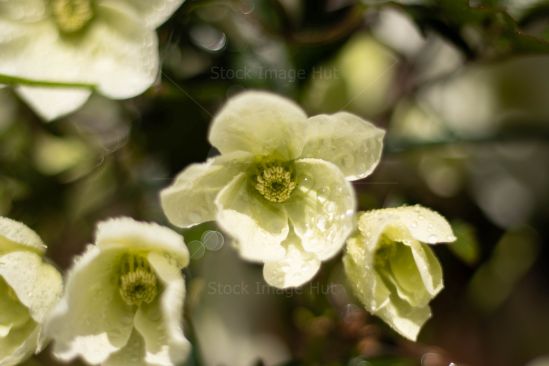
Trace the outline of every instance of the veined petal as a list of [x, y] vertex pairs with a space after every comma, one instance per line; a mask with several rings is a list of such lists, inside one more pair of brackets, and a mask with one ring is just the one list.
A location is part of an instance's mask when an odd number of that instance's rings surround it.
[[135, 321], [135, 327], [145, 341], [146, 359], [147, 364], [162, 365], [172, 365], [181, 363], [188, 357], [190, 346], [184, 335], [181, 327], [184, 296], [185, 296], [185, 288], [183, 278], [179, 268], [157, 253], [150, 253], [148, 259], [163, 285], [163, 293], [153, 303], [142, 305], [136, 314]]
[[374, 251], [382, 233], [386, 235], [392, 240], [402, 242], [412, 240], [416, 240], [425, 243], [431, 244], [454, 241], [455, 237], [449, 224], [441, 215], [429, 209], [417, 205], [415, 206], [407, 206], [396, 208], [391, 208], [367, 211], [359, 216], [358, 227], [365, 237], [367, 246]]
[[22, 223], [0, 216], [0, 254], [5, 252], [23, 248], [37, 252], [41, 254], [45, 252], [46, 247], [39, 236], [32, 230]]
[[91, 94], [91, 90], [81, 89], [31, 87], [21, 86], [16, 88], [17, 94], [42, 118], [47, 121], [55, 120], [76, 110], [86, 103]]
[[[147, 0], [126, 0], [126, 1], [130, 7], [131, 5], [143, 20], [146, 26], [151, 29], [155, 29], [163, 23], [180, 7], [184, 0], [157, 0], [153, 1]], [[106, 2], [111, 2], [114, 0], [100, 0]]]
[[320, 267], [321, 262], [315, 254], [307, 252], [301, 247], [300, 240], [292, 231], [282, 245], [286, 248], [286, 253], [283, 259], [276, 261], [272, 261], [266, 262], [263, 268], [263, 275], [267, 283], [272, 286], [279, 288], [299, 287], [313, 278], [318, 271]]
[[261, 262], [276, 260], [283, 258], [285, 251], [281, 244], [288, 234], [289, 229], [287, 216], [282, 207], [268, 202], [253, 191], [248, 182], [245, 174], [240, 174], [231, 181], [218, 195], [215, 202], [218, 209], [217, 221], [221, 228], [233, 237], [240, 254], [244, 259]]
[[128, 217], [120, 217], [111, 219], [101, 222], [97, 225], [96, 238], [96, 245], [102, 249], [140, 250], [166, 252], [176, 260], [180, 268], [185, 267], [189, 262], [189, 255], [188, 250], [184, 243], [182, 236], [169, 228], [153, 223], [138, 222]]
[[189, 227], [203, 222], [215, 220], [216, 214], [215, 198], [221, 189], [225, 186], [239, 173], [243, 170], [247, 159], [240, 154], [229, 154], [213, 158], [202, 164], [192, 164], [179, 174], [172, 185], [161, 192], [161, 204], [165, 214], [171, 223], [180, 227]]
[[331, 162], [338, 166], [346, 177], [351, 180], [364, 178], [372, 172], [379, 162], [382, 152], [385, 131], [355, 115], [345, 112], [340, 112], [332, 115], [319, 115], [309, 118], [306, 125], [305, 142], [302, 157], [318, 158]]
[[92, 365], [104, 362], [110, 355], [124, 347], [128, 342], [133, 326], [134, 310], [123, 302], [119, 292], [116, 272], [122, 251], [116, 250], [101, 251], [97, 246], [90, 245], [87, 250], [75, 263], [67, 278], [66, 293], [64, 297], [54, 310], [46, 326], [46, 331], [55, 341], [53, 349], [54, 355], [62, 360], [67, 361], [79, 356]]
[[0, 256], [0, 275], [13, 290], [22, 304], [28, 308], [31, 316], [38, 323], [42, 322], [45, 316], [60, 298], [63, 289], [61, 276], [57, 270], [47, 263], [43, 263], [42, 258], [35, 253], [24, 251], [16, 251]]
[[290, 200], [284, 204], [285, 209], [297, 235], [301, 240], [301, 244], [306, 251], [316, 254], [320, 260], [325, 260], [333, 256], [341, 249], [354, 226], [354, 216], [356, 203], [353, 189], [336, 165], [319, 159], [301, 159], [295, 162], [296, 176], [298, 185]]
[[143, 337], [135, 330], [133, 330], [127, 344], [122, 348], [110, 356], [106, 361], [101, 364], [104, 366], [126, 366], [130, 365], [135, 366], [151, 366], [145, 360], [146, 351], [145, 350], [145, 343]]
[[302, 109], [290, 100], [270, 93], [257, 91], [251, 91], [242, 93], [230, 99], [213, 120], [210, 130], [209, 137], [211, 144], [224, 154], [236, 151], [244, 151], [259, 156], [268, 156], [283, 160], [290, 160], [298, 157], [301, 153], [303, 145], [302, 138], [306, 116]]

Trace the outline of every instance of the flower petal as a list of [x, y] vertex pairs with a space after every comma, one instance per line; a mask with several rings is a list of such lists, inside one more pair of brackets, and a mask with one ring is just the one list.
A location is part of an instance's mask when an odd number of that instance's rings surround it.
[[[172, 224], [181, 227], [189, 227], [203, 222], [215, 220], [216, 214], [215, 198], [221, 189], [225, 186], [243, 169], [244, 159], [241, 155], [227, 154], [230, 156], [222, 156], [210, 159], [205, 164], [193, 164], [188, 167], [179, 174], [172, 185], [162, 191], [160, 195], [162, 207], [166, 215]], [[235, 157], [236, 161], [232, 161], [231, 157]]]
[[47, 3], [43, 0], [22, 0], [16, 1], [4, 0], [0, 0], [0, 18], [23, 22], [36, 21], [44, 18], [47, 13]]
[[90, 245], [85, 252], [75, 263], [67, 277], [66, 294], [60, 303], [56, 306], [46, 327], [46, 331], [55, 341], [53, 349], [54, 355], [65, 362], [81, 355], [85, 361], [91, 364], [98, 364], [103, 362], [112, 354], [126, 345], [132, 332], [134, 312], [131, 307], [125, 304], [119, 294], [115, 271], [122, 252], [117, 250], [101, 251], [97, 246]]
[[282, 245], [286, 248], [286, 253], [283, 259], [276, 261], [272, 261], [266, 262], [263, 268], [263, 275], [267, 283], [272, 286], [279, 288], [299, 287], [313, 278], [318, 271], [320, 267], [321, 262], [314, 254], [307, 252], [301, 247], [299, 238], [292, 232]]
[[444, 242], [451, 242], [456, 239], [449, 224], [443, 216], [429, 209], [416, 205], [396, 208], [391, 208], [368, 211], [360, 215], [358, 226], [361, 232], [365, 235], [368, 246], [373, 250], [379, 241], [379, 236], [383, 233], [389, 236], [391, 240], [402, 242], [412, 240], [416, 240], [425, 243], [432, 244]]
[[231, 181], [218, 195], [215, 202], [218, 209], [217, 221], [221, 228], [236, 239], [236, 245], [242, 257], [247, 260], [263, 262], [282, 259], [285, 251], [281, 244], [288, 234], [289, 229], [287, 215], [281, 207], [267, 202], [255, 192], [252, 191], [245, 174], [240, 174]]
[[32, 230], [22, 223], [0, 216], [0, 253], [18, 249], [18, 246], [22, 246], [30, 250], [43, 254], [47, 248], [39, 236]]
[[6, 284], [2, 277], [0, 277], [0, 338], [4, 337], [9, 333], [12, 328], [21, 326], [30, 320], [30, 315], [28, 310], [17, 298], [11, 294], [12, 290], [10, 286]]
[[413, 256], [424, 286], [428, 293], [433, 297], [441, 291], [443, 287], [443, 278], [442, 269], [440, 263], [429, 246], [420, 243], [414, 240], [411, 244]]
[[272, 156], [282, 160], [290, 160], [299, 156], [302, 150], [302, 137], [306, 116], [302, 109], [290, 100], [267, 92], [253, 91], [242, 93], [230, 99], [217, 115], [212, 123], [209, 135], [209, 141], [223, 154], [238, 151], [244, 151], [260, 156]]
[[15, 88], [19, 96], [42, 118], [47, 121], [55, 120], [76, 110], [86, 103], [92, 92], [85, 89], [76, 89], [32, 87], [21, 87]]
[[389, 300], [391, 293], [380, 277], [373, 268], [372, 255], [365, 253], [363, 246], [363, 239], [360, 235], [356, 235], [348, 239], [345, 253], [343, 260], [345, 271], [351, 285], [355, 294], [364, 305], [369, 312], [374, 313], [387, 304]]
[[40, 330], [40, 329], [34, 321], [29, 320], [26, 324], [16, 329], [12, 329], [8, 337], [0, 337], [0, 365], [7, 366], [17, 365], [31, 355], [36, 352]]
[[[69, 39], [61, 37], [55, 23], [49, 20], [30, 23], [0, 21], [0, 26], [3, 36], [0, 42], [2, 53], [0, 60], [0, 73], [38, 80], [87, 83], [96, 84], [98, 92], [115, 99], [129, 98], [140, 94], [153, 84], [158, 75], [159, 61], [156, 35], [154, 31], [144, 26], [134, 10], [126, 4], [119, 2], [99, 2], [96, 7], [96, 17], [83, 34], [76, 39]], [[55, 102], [49, 109], [45, 101], [43, 89], [24, 88], [21, 92], [42, 115], [49, 118], [67, 113], [72, 109], [76, 109], [89, 95], [89, 90], [64, 90], [52, 89], [57, 95], [51, 99]], [[63, 103], [59, 97], [64, 94], [70, 96], [70, 100]]]
[[0, 256], [0, 275], [13, 290], [22, 304], [28, 308], [33, 319], [38, 323], [42, 322], [45, 316], [60, 298], [63, 289], [61, 276], [55, 268], [48, 264], [43, 262], [41, 257], [33, 252], [21, 251], [16, 251]]
[[[400, 299], [398, 295], [393, 283], [388, 283], [383, 280], [382, 276], [378, 273], [364, 261], [363, 238], [355, 237], [349, 239], [346, 253], [343, 259], [344, 266], [347, 277], [355, 295], [360, 301], [365, 306], [366, 310], [379, 317], [396, 331], [408, 339], [415, 340], [424, 323], [428, 320], [431, 315], [430, 309], [428, 305], [422, 306], [412, 306], [404, 300]], [[363, 253], [361, 255], [355, 256], [357, 252]]]
[[[154, 29], [161, 25], [163, 23], [180, 7], [184, 0], [157, 0], [153, 1], [147, 0], [132, 0], [126, 2], [135, 9], [144, 22], [147, 27]], [[102, 0], [106, 2], [114, 0]]]
[[167, 365], [178, 364], [184, 361], [188, 356], [190, 349], [189, 343], [184, 336], [181, 326], [183, 305], [185, 290], [183, 278], [179, 268], [157, 253], [150, 253], [148, 259], [163, 285], [163, 294], [152, 303], [140, 307], [136, 314], [135, 321], [135, 327], [145, 341], [146, 351], [146, 363], [160, 365]]
[[412, 307], [404, 301], [401, 301], [397, 298], [391, 298], [391, 301], [387, 303], [387, 305], [378, 310], [375, 314], [379, 317], [401, 335], [415, 342], [419, 333], [419, 332], [425, 323], [431, 316], [431, 310], [429, 306], [419, 307]]
[[143, 339], [137, 331], [133, 330], [127, 344], [122, 348], [110, 356], [106, 361], [101, 364], [104, 366], [151, 366], [145, 360], [145, 343]]
[[346, 112], [340, 112], [332, 115], [319, 115], [309, 118], [305, 135], [305, 144], [302, 156], [327, 160], [338, 166], [346, 177], [352, 180], [364, 178], [372, 172], [380, 161], [383, 147], [383, 139], [385, 132], [381, 129], [357, 116]]
[[325, 260], [335, 255], [342, 247], [354, 227], [354, 216], [356, 203], [353, 189], [340, 170], [334, 164], [318, 159], [301, 159], [295, 162], [296, 176], [298, 186], [291, 199], [284, 205], [296, 233], [301, 240], [301, 244], [306, 251], [316, 254], [320, 260]]
[[141, 249], [159, 251], [164, 251], [177, 260], [179, 267], [185, 267], [189, 262], [189, 255], [188, 250], [184, 243], [182, 236], [169, 228], [153, 223], [138, 222], [128, 217], [120, 217], [111, 219], [101, 222], [97, 225], [96, 240], [96, 245], [102, 249]]

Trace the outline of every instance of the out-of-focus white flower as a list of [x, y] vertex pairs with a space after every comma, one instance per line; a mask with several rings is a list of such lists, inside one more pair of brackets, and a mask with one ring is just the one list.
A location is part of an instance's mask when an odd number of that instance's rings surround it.
[[53, 312], [46, 331], [54, 340], [53, 354], [65, 362], [80, 355], [87, 363], [113, 366], [138, 365], [174, 365], [186, 360], [190, 347], [181, 328], [183, 303], [185, 290], [181, 269], [188, 264], [189, 256], [181, 236], [169, 229], [155, 224], [138, 222], [128, 218], [116, 218], [98, 224], [95, 245], [89, 245], [85, 253], [77, 260], [68, 275], [65, 295]]
[[355, 294], [369, 312], [378, 316], [404, 337], [415, 340], [421, 328], [431, 315], [429, 303], [443, 287], [442, 269], [439, 263], [428, 244], [454, 241], [455, 237], [449, 224], [440, 214], [419, 206], [404, 207], [375, 210], [363, 213], [359, 217], [358, 227], [360, 231], [348, 240], [344, 259], [345, 271]]
[[[121, 99], [133, 97], [145, 91], [158, 78], [159, 60], [155, 30], [160, 25], [180, 6], [184, 0], [0, 0], [0, 73], [12, 76], [48, 81], [86, 83], [95, 85], [98, 92], [110, 98]], [[15, 89], [35, 111], [48, 121], [78, 109], [88, 98], [92, 91], [84, 89], [66, 89], [22, 86]]]
[[329, 259], [340, 250], [354, 226], [355, 195], [348, 180], [361, 179], [370, 174], [378, 163], [381, 155], [384, 131], [354, 115], [345, 112], [308, 118], [299, 107], [287, 99], [268, 93], [255, 91], [241, 94], [230, 100], [214, 119], [209, 136], [210, 142], [221, 152], [221, 156], [213, 158], [202, 164], [191, 165], [178, 176], [173, 184], [161, 193], [162, 206], [170, 222], [181, 227], [188, 227], [205, 221], [216, 220], [225, 231], [235, 238], [235, 244], [244, 259], [264, 263], [264, 277], [271, 286], [282, 288], [302, 285], [316, 274], [322, 261]]
[[0, 216], [0, 366], [9, 366], [18, 364], [34, 353], [40, 350], [45, 339], [42, 335], [42, 324], [47, 314], [60, 297], [62, 292], [62, 277], [55, 268], [48, 264], [44, 263], [42, 257], [45, 251], [46, 247], [36, 233], [21, 223]]

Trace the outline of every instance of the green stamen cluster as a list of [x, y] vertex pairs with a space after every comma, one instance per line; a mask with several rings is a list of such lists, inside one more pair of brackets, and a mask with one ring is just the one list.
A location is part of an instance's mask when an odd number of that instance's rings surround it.
[[51, 7], [56, 23], [62, 33], [74, 33], [79, 31], [85, 27], [90, 22], [94, 16], [92, 0], [51, 0]]
[[144, 303], [150, 304], [156, 298], [158, 291], [158, 285], [156, 275], [150, 266], [146, 258], [141, 256], [128, 254], [122, 258], [121, 262], [119, 282], [119, 288], [120, 294], [125, 303], [131, 306], [138, 306]]
[[259, 165], [257, 175], [255, 175], [255, 189], [267, 200], [274, 203], [281, 203], [287, 201], [296, 187], [295, 176], [292, 169], [287, 165], [279, 163], [271, 163]]

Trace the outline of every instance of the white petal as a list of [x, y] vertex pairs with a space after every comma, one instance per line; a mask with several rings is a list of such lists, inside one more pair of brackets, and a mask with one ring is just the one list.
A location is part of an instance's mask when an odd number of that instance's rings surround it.
[[182, 328], [182, 316], [185, 288], [182, 275], [178, 267], [170, 263], [167, 259], [156, 253], [151, 253], [148, 257], [150, 263], [163, 285], [162, 295], [149, 305], [140, 306], [135, 318], [135, 327], [145, 341], [146, 349], [146, 360], [149, 364], [162, 365], [178, 364], [184, 361], [188, 356], [190, 349], [189, 343], [184, 336]]
[[80, 355], [87, 363], [96, 364], [104, 362], [110, 355], [125, 346], [130, 336], [133, 326], [134, 310], [123, 302], [119, 293], [116, 273], [121, 252], [116, 250], [102, 251], [96, 246], [90, 245], [87, 250], [75, 263], [67, 277], [66, 293], [62, 300], [55, 308], [46, 326], [46, 333], [54, 339], [53, 354], [65, 362]]
[[291, 234], [283, 244], [286, 248], [286, 253], [284, 258], [280, 260], [266, 262], [263, 268], [263, 275], [267, 283], [272, 286], [279, 288], [299, 287], [313, 278], [318, 271], [320, 267], [321, 262], [314, 254], [304, 251], [300, 244], [300, 239], [293, 234]]
[[239, 162], [243, 158], [239, 156], [237, 161], [233, 161], [229, 156], [223, 156], [208, 160], [205, 164], [192, 164], [179, 174], [172, 185], [162, 191], [160, 195], [162, 207], [166, 215], [172, 224], [181, 227], [189, 227], [203, 222], [215, 220], [216, 214], [215, 198], [221, 189], [229, 183], [244, 167]]
[[[149, 0], [131, 0], [126, 2], [135, 9], [144, 22], [146, 26], [152, 29], [156, 28], [166, 21], [180, 6], [185, 0], [157, 0], [153, 1]], [[107, 2], [112, 0], [101, 0]]]
[[13, 366], [19, 364], [36, 352], [40, 332], [40, 328], [34, 321], [29, 321], [23, 326], [11, 331], [8, 337], [2, 338], [0, 336], [0, 365], [5, 366]]
[[383, 130], [355, 115], [345, 112], [341, 112], [331, 115], [319, 115], [309, 118], [305, 138], [305, 144], [302, 156], [326, 160], [336, 164], [347, 178], [352, 180], [364, 178], [372, 172], [379, 162], [382, 153], [384, 132]]
[[126, 345], [121, 349], [111, 355], [106, 361], [101, 364], [104, 366], [151, 366], [145, 360], [145, 343], [143, 339], [135, 329], [131, 334], [131, 335]]
[[88, 99], [92, 92], [84, 89], [76, 89], [32, 87], [19, 87], [15, 90], [29, 106], [42, 118], [47, 121], [53, 120], [68, 114], [80, 108]]
[[449, 224], [440, 214], [426, 208], [417, 205], [415, 206], [407, 206], [396, 208], [391, 208], [368, 211], [360, 215], [358, 225], [359, 229], [365, 236], [367, 246], [373, 251], [379, 240], [379, 236], [383, 233], [387, 235], [393, 240], [403, 242], [414, 240], [430, 244], [451, 242], [456, 239]]
[[90, 59], [92, 82], [97, 83], [99, 92], [110, 98], [121, 99], [133, 97], [142, 93], [156, 81], [159, 71], [158, 40], [155, 32], [143, 26], [141, 18], [125, 10], [122, 6], [109, 3], [109, 6], [98, 6], [97, 20], [90, 29], [84, 41], [84, 52]]
[[[344, 266], [347, 277], [355, 295], [365, 307], [366, 310], [379, 317], [396, 331], [408, 339], [415, 340], [424, 323], [428, 320], [431, 315], [430, 309], [428, 305], [422, 306], [413, 306], [399, 298], [396, 292], [392, 292], [387, 286], [380, 275], [371, 267], [367, 263], [364, 259], [364, 245], [362, 242], [363, 238], [352, 237], [348, 242], [347, 252], [343, 259]], [[357, 256], [357, 252], [363, 253]]]
[[269, 156], [284, 160], [289, 160], [299, 156], [303, 147], [302, 137], [306, 116], [302, 109], [290, 100], [266, 92], [253, 91], [242, 93], [230, 99], [217, 115], [212, 123], [209, 135], [209, 141], [224, 154], [236, 151], [244, 151], [260, 156]]
[[416, 341], [419, 332], [425, 323], [431, 316], [431, 310], [429, 306], [421, 307], [411, 307], [407, 304], [403, 302], [401, 303], [390, 302], [374, 314], [385, 321], [390, 326], [401, 335], [413, 341]]
[[27, 22], [32, 21], [36, 21], [44, 18], [47, 14], [46, 2], [43, 0], [20, 0], [16, 1], [4, 0], [0, 0], [0, 18], [4, 18], [13, 21]]
[[443, 278], [442, 269], [440, 263], [429, 246], [423, 245], [416, 241], [411, 242], [412, 249], [412, 253], [418, 270], [426, 290], [433, 297], [437, 295], [443, 288]]
[[17, 246], [23, 246], [39, 253], [45, 253], [46, 247], [39, 236], [32, 230], [22, 223], [0, 216], [0, 253], [11, 250], [17, 249]]
[[290, 200], [284, 204], [290, 220], [305, 250], [316, 254], [321, 260], [325, 260], [335, 255], [342, 247], [354, 227], [355, 199], [354, 191], [339, 169], [334, 164], [318, 159], [299, 159], [295, 164], [298, 185]]
[[28, 309], [14, 296], [9, 292], [14, 291], [6, 283], [1, 276], [0, 278], [0, 338], [4, 337], [10, 332], [12, 328], [16, 328], [23, 325], [31, 319]]
[[215, 201], [218, 210], [217, 221], [220, 227], [236, 239], [236, 244], [240, 254], [244, 259], [262, 262], [280, 259], [284, 256], [285, 251], [281, 244], [288, 234], [288, 221], [286, 213], [280, 206], [269, 203], [253, 191], [248, 182], [245, 174], [240, 174], [220, 192]]
[[343, 258], [344, 268], [350, 284], [353, 289], [354, 293], [359, 299], [368, 311], [374, 313], [389, 302], [391, 293], [380, 277], [375, 271], [373, 265], [373, 256], [368, 253], [364, 250], [363, 238], [359, 235], [355, 235], [347, 241], [346, 253]]
[[188, 250], [184, 243], [182, 236], [169, 228], [153, 223], [139, 222], [127, 217], [120, 217], [101, 222], [97, 225], [96, 240], [96, 245], [103, 249], [143, 249], [151, 251], [166, 252], [178, 261], [178, 266], [183, 267], [189, 263], [189, 255]]
[[63, 289], [61, 276], [57, 270], [50, 265], [42, 262], [42, 258], [38, 255], [32, 252], [22, 251], [16, 251], [0, 256], [0, 275], [14, 291], [19, 299], [29, 310], [31, 315], [36, 322], [42, 322], [45, 316], [60, 298]]

